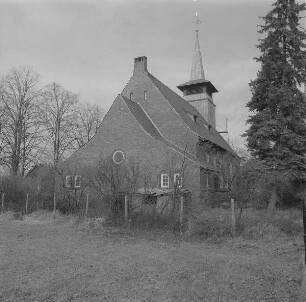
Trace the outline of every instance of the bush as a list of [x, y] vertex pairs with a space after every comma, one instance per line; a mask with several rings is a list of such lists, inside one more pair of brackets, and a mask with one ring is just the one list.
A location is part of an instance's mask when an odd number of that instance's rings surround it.
[[[236, 236], [240, 236], [251, 239], [255, 239], [261, 237], [265, 237], [269, 238], [277, 236], [292, 236], [300, 234], [303, 230], [302, 221], [302, 214], [300, 210], [277, 210], [273, 215], [269, 215], [265, 210], [259, 210], [251, 208], [243, 211], [240, 219], [238, 219], [239, 215], [238, 211], [236, 211]], [[224, 238], [232, 236], [231, 227], [231, 214], [229, 209], [205, 208], [199, 217], [193, 217], [191, 216], [188, 222], [187, 232], [189, 235], [200, 236], [206, 238]]]

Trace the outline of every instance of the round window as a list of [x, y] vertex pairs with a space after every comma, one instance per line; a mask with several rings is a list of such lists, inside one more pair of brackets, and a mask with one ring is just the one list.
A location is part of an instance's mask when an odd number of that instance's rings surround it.
[[120, 164], [124, 162], [125, 160], [125, 155], [123, 151], [118, 150], [114, 152], [113, 155], [113, 162], [116, 164]]

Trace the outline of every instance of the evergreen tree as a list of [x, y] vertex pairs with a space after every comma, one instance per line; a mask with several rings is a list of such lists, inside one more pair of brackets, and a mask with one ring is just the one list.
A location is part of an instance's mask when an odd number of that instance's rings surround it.
[[301, 14], [305, 9], [305, 4], [299, 4], [294, 0], [277, 0], [273, 5], [272, 10], [263, 18], [264, 24], [257, 33], [266, 34], [265, 38], [259, 40], [258, 47], [261, 53], [255, 60], [261, 63], [261, 69], [258, 73], [256, 79], [250, 83], [252, 97], [247, 106], [252, 114], [247, 121], [250, 126], [244, 135], [247, 139], [247, 145], [253, 156], [266, 162], [274, 171], [285, 172], [294, 181], [301, 181], [306, 179], [306, 103], [305, 96], [302, 91], [302, 87], [306, 82], [306, 51], [305, 47], [306, 31], [300, 26]]

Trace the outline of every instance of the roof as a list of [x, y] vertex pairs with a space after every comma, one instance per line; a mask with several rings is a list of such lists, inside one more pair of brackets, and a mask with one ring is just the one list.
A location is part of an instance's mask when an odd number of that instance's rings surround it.
[[198, 79], [196, 80], [191, 80], [182, 84], [178, 85], [177, 87], [181, 90], [182, 90], [186, 87], [191, 86], [198, 86], [199, 84], [203, 84], [203, 86], [208, 86], [212, 92], [213, 93], [218, 92], [218, 91], [215, 87], [210, 81], [203, 79]]
[[[173, 91], [153, 76], [152, 74], [148, 73], [148, 76], [164, 97], [187, 125], [190, 129], [203, 139], [208, 141], [235, 155], [237, 154], [234, 151], [224, 139], [218, 132], [217, 130], [212, 127], [209, 127], [209, 123], [205, 119], [198, 110]], [[197, 116], [196, 122], [193, 117], [193, 116]]]
[[164, 137], [153, 123], [148, 115], [139, 103], [137, 103], [121, 95], [120, 96], [127, 106], [129, 110], [133, 115], [137, 121], [146, 132], [152, 137], [167, 145], [167, 146], [194, 162], [200, 166], [209, 170], [217, 170], [206, 162], [202, 161], [195, 156], [189, 153], [172, 143], [166, 139]]
[[193, 57], [191, 72], [190, 79], [193, 80], [201, 79], [205, 79], [204, 70], [203, 68], [202, 57], [200, 49], [199, 39], [198, 34], [198, 30], [196, 30], [196, 34], [194, 50]]

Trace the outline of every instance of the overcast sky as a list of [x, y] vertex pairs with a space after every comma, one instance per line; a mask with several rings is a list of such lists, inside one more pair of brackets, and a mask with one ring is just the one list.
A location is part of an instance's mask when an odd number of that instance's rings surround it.
[[45, 0], [30, 1], [0, 0], [0, 75], [4, 74], [14, 67], [31, 66], [40, 73], [42, 85], [55, 81], [71, 91], [80, 94], [80, 101], [99, 104], [108, 110], [117, 95], [121, 92], [131, 76], [133, 68], [133, 58], [145, 55], [148, 59], [148, 68], [151, 73], [176, 92], [180, 94], [176, 86], [189, 80], [195, 34], [194, 29], [194, 13], [197, 9], [202, 21], [199, 32], [201, 48], [206, 78], [212, 82], [220, 92], [214, 95], [217, 112], [217, 125], [225, 127], [225, 119], [228, 118], [230, 140], [238, 147], [243, 147], [244, 141], [240, 136], [246, 130], [245, 121], [248, 115], [245, 105], [250, 98], [248, 82], [254, 78], [259, 67], [252, 58], [259, 54], [255, 46], [258, 42], [257, 26], [262, 23], [258, 16], [264, 16], [271, 8], [272, 0], [199, 0], [195, 2], [191, 0], [74, 0], [67, 1]]

